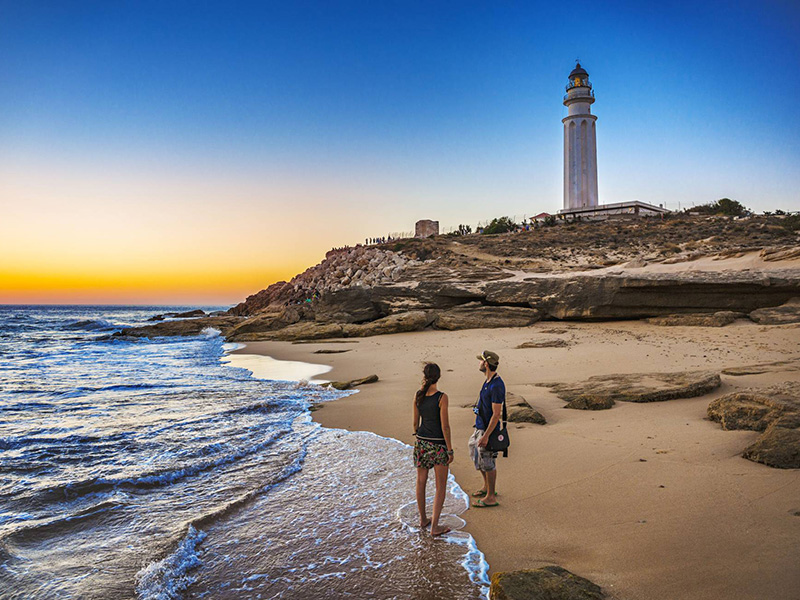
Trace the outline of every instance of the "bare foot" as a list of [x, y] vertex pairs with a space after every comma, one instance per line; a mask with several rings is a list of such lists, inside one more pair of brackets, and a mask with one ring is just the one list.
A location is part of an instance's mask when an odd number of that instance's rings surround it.
[[440, 536], [447, 533], [451, 531], [452, 530], [448, 527], [439, 527], [435, 528], [431, 528], [431, 535], [435, 537], [436, 536]]
[[424, 529], [424, 528], [428, 527], [431, 523], [431, 519], [429, 518], [425, 519], [422, 519], [420, 522], [420, 528]]

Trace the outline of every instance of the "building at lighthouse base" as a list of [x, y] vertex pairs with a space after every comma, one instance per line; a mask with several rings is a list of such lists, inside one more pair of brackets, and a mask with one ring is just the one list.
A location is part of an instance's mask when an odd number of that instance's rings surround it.
[[633, 218], [651, 216], [658, 216], [672, 212], [660, 205], [656, 206], [640, 201], [629, 201], [627, 202], [615, 203], [588, 207], [572, 208], [559, 210], [556, 216], [558, 219], [569, 220], [602, 220], [614, 218]]

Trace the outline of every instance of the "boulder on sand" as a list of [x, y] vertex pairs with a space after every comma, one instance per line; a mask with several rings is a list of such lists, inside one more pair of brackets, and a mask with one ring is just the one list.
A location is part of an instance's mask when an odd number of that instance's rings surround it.
[[741, 391], [725, 395], [713, 401], [708, 408], [708, 415], [711, 420], [719, 422], [725, 430], [750, 430], [764, 432], [757, 440], [743, 451], [743, 458], [777, 468], [800, 468], [800, 382], [788, 382], [762, 389]]
[[542, 425], [546, 424], [546, 420], [544, 416], [535, 409], [531, 407], [518, 407], [508, 410], [508, 422], [525, 423], [532, 423]]
[[593, 376], [582, 382], [572, 383], [543, 383], [538, 385], [551, 388], [560, 398], [568, 402], [567, 407], [594, 410], [612, 407], [615, 401], [638, 402], [650, 402], [701, 396], [720, 386], [722, 381], [717, 373], [701, 371], [691, 372], [626, 374]]
[[494, 573], [492, 577], [489, 595], [490, 600], [604, 600], [606, 596], [600, 587], [585, 578], [578, 576], [559, 566], [549, 566], [538, 569]]
[[543, 425], [547, 423], [545, 417], [529, 404], [525, 398], [512, 392], [507, 392], [507, 409], [509, 422], [526, 423], [531, 423]]

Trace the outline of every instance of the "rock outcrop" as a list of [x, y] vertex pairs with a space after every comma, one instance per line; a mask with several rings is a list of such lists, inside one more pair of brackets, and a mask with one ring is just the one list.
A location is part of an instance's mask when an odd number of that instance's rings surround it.
[[176, 312], [166, 313], [157, 315], [150, 318], [149, 321], [160, 321], [166, 318], [194, 318], [199, 317], [206, 316], [206, 314], [203, 310], [199, 309], [192, 310], [178, 313]]
[[475, 302], [456, 307], [439, 313], [433, 323], [436, 328], [450, 330], [485, 328], [516, 327], [525, 327], [533, 324], [541, 318], [541, 314], [536, 308], [528, 308], [508, 306], [485, 306]]
[[560, 319], [597, 320], [610, 319], [636, 319], [688, 313], [730, 311], [748, 313], [758, 308], [780, 305], [798, 294], [794, 290], [800, 290], [800, 269], [780, 273], [774, 272], [770, 274], [744, 271], [731, 273], [719, 272], [644, 273], [636, 276], [621, 274], [592, 274], [569, 276], [539, 276], [527, 279], [489, 282], [485, 286], [485, 301], [492, 304], [525, 305], [540, 309], [545, 317]]
[[348, 289], [361, 287], [366, 288], [399, 280], [403, 272], [408, 266], [418, 264], [418, 261], [402, 253], [395, 252], [383, 246], [360, 247], [329, 251], [322, 262], [298, 275], [288, 282], [279, 282], [249, 297], [242, 303], [231, 309], [230, 313], [236, 315], [253, 315], [265, 309], [306, 302], [326, 294]]
[[756, 309], [749, 314], [750, 318], [757, 323], [765, 325], [778, 325], [796, 323], [800, 323], [800, 297], [795, 297], [780, 306]]
[[[373, 335], [431, 327], [445, 329], [520, 327], [541, 320], [598, 320], [654, 318], [656, 323], [722, 326], [743, 312], [759, 323], [800, 322], [800, 245], [789, 221], [757, 217], [743, 222], [672, 215], [666, 219], [608, 223], [570, 223], [523, 232], [498, 235], [439, 236], [398, 240], [386, 244], [331, 250], [322, 262], [289, 280], [273, 284], [230, 310], [228, 316], [244, 317], [227, 332], [229, 339], [243, 341], [266, 339], [306, 340]], [[748, 253], [759, 267], [731, 269], [710, 268], [664, 269], [658, 263], [690, 261], [715, 254], [718, 259]], [[140, 329], [137, 335], [167, 335], [197, 328]]]
[[551, 388], [560, 398], [568, 403], [565, 407], [588, 410], [610, 409], [616, 401], [635, 402], [651, 402], [702, 396], [722, 385], [718, 373], [700, 372], [655, 373], [594, 376], [582, 382], [574, 383], [546, 383], [538, 385]]
[[490, 600], [603, 600], [607, 597], [603, 592], [601, 587], [584, 578], [574, 574], [564, 568], [556, 566], [549, 566], [538, 569], [494, 573], [492, 577], [489, 595]]
[[222, 335], [227, 335], [235, 326], [241, 322], [241, 318], [233, 316], [190, 318], [173, 321], [164, 321], [151, 325], [123, 329], [119, 332], [114, 333], [112, 337], [137, 337], [148, 338], [166, 336], [187, 336], [198, 335], [208, 328], [219, 330]]
[[747, 390], [724, 395], [710, 403], [707, 411], [710, 419], [720, 423], [724, 430], [748, 430], [764, 432], [757, 440], [743, 451], [743, 457], [776, 468], [800, 468], [800, 383], [793, 382], [761, 389]]
[[[364, 337], [421, 330], [432, 323], [432, 317], [423, 311], [411, 311], [403, 313], [395, 314], [362, 324], [344, 323], [319, 323], [315, 321], [303, 321], [281, 328], [244, 332], [232, 331], [228, 336], [229, 340], [238, 342], [271, 340], [282, 341], [297, 341], [341, 338]], [[241, 323], [245, 326], [250, 320]]]

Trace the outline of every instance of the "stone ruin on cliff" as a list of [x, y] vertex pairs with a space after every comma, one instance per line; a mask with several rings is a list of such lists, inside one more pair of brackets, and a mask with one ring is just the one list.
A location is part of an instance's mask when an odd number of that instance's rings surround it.
[[420, 238], [424, 238], [439, 235], [439, 222], [431, 220], [418, 220], [415, 225], [415, 237]]

